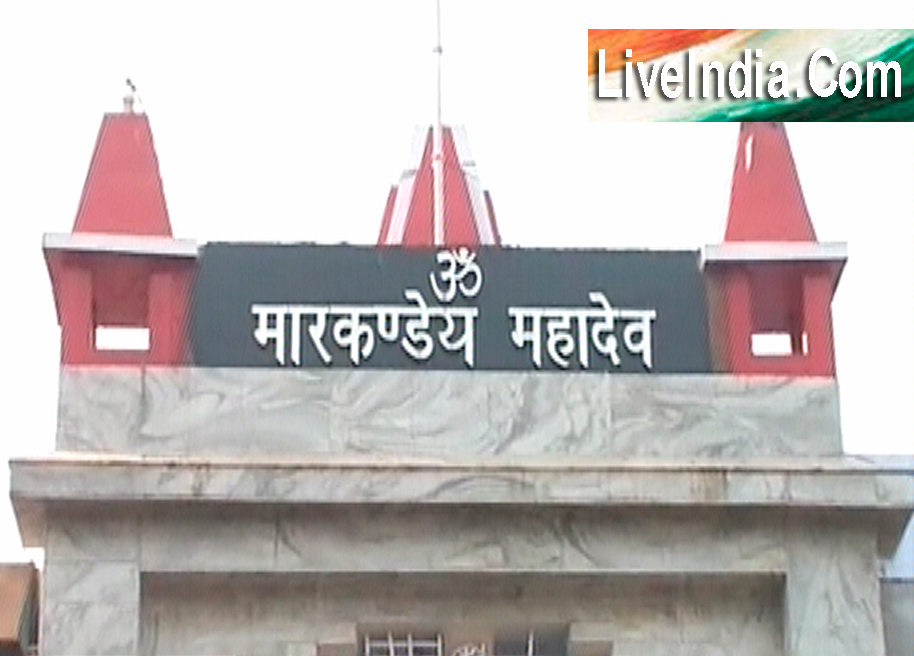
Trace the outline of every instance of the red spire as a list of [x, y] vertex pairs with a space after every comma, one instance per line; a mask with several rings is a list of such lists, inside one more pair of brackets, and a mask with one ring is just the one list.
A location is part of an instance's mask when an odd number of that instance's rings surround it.
[[73, 233], [108, 233], [130, 235], [172, 236], [150, 125], [145, 114], [125, 112], [104, 115], [73, 228]]
[[[501, 241], [488, 192], [483, 190], [475, 171], [475, 164], [470, 155], [465, 133], [461, 128], [443, 126], [441, 130], [442, 136], [443, 181], [443, 246], [461, 246], [500, 245]], [[378, 245], [399, 245], [411, 247], [435, 247], [435, 205], [433, 164], [434, 128], [427, 128], [420, 148], [414, 148], [411, 166], [403, 175], [399, 184], [392, 188], [383, 216]]]
[[[740, 131], [724, 244], [703, 248], [702, 261], [708, 294], [711, 346], [717, 371], [730, 373], [802, 376], [835, 376], [831, 301], [846, 258], [846, 244], [819, 244], [805, 204], [783, 123], [743, 123]], [[764, 347], [765, 340], [777, 347]]]
[[[125, 113], [104, 115], [77, 214], [72, 234], [44, 235], [44, 252], [49, 269], [61, 332], [61, 365], [182, 365], [190, 362], [189, 325], [191, 291], [198, 250], [194, 242], [173, 239], [148, 118], [132, 111], [133, 95], [125, 96]], [[126, 330], [145, 338], [126, 350], [99, 342], [102, 328], [108, 331]]]
[[785, 129], [783, 123], [742, 123], [739, 138], [731, 192], [724, 242], [743, 241], [767, 242], [776, 241], [816, 241], [816, 236], [806, 206]]

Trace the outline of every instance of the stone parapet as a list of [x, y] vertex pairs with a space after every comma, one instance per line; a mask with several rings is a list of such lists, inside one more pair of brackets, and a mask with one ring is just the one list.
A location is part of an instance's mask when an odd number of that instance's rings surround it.
[[781, 378], [710, 375], [611, 375], [595, 373], [365, 370], [275, 370], [250, 368], [68, 367], [61, 370], [57, 450], [159, 456], [223, 457], [294, 457], [313, 454], [340, 454], [510, 458], [530, 455], [599, 457], [734, 458], [761, 456], [836, 456], [842, 454], [837, 383], [833, 378]]

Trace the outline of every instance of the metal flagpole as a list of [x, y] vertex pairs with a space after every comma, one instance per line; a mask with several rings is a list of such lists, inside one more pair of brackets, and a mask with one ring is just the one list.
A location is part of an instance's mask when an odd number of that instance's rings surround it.
[[437, 54], [437, 115], [433, 133], [433, 185], [434, 207], [434, 242], [437, 247], [443, 245], [445, 240], [444, 229], [443, 167], [443, 157], [442, 112], [442, 98], [441, 93], [442, 81], [442, 55], [443, 51], [441, 43], [441, 21], [440, 0], [436, 0], [437, 42], [433, 52]]

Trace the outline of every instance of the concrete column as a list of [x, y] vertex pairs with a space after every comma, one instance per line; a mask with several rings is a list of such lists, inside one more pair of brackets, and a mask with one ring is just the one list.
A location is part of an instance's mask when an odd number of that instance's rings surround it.
[[799, 514], [788, 519], [787, 533], [788, 563], [786, 586], [784, 635], [786, 656], [885, 656], [885, 648], [879, 586], [879, 564], [877, 555], [875, 527], [868, 525], [838, 525], [827, 518], [817, 518]]
[[134, 520], [114, 521], [86, 519], [49, 518], [42, 586], [39, 653], [43, 656], [133, 656], [138, 653], [140, 578], [138, 563], [138, 523]]

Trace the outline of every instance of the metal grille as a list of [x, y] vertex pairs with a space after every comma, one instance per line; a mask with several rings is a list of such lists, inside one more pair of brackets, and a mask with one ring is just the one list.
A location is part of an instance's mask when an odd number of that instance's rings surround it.
[[496, 635], [491, 645], [483, 641], [448, 645], [446, 653], [443, 635], [439, 633], [423, 634], [415, 634], [410, 632], [364, 635], [364, 649], [363, 656], [565, 656], [566, 652], [565, 636], [553, 635], [549, 632], [541, 635], [531, 631], [526, 634]]
[[395, 634], [388, 632], [384, 637], [365, 635], [364, 640], [364, 656], [444, 656], [443, 640], [441, 634], [423, 635], [415, 635], [411, 633], [401, 634]]

